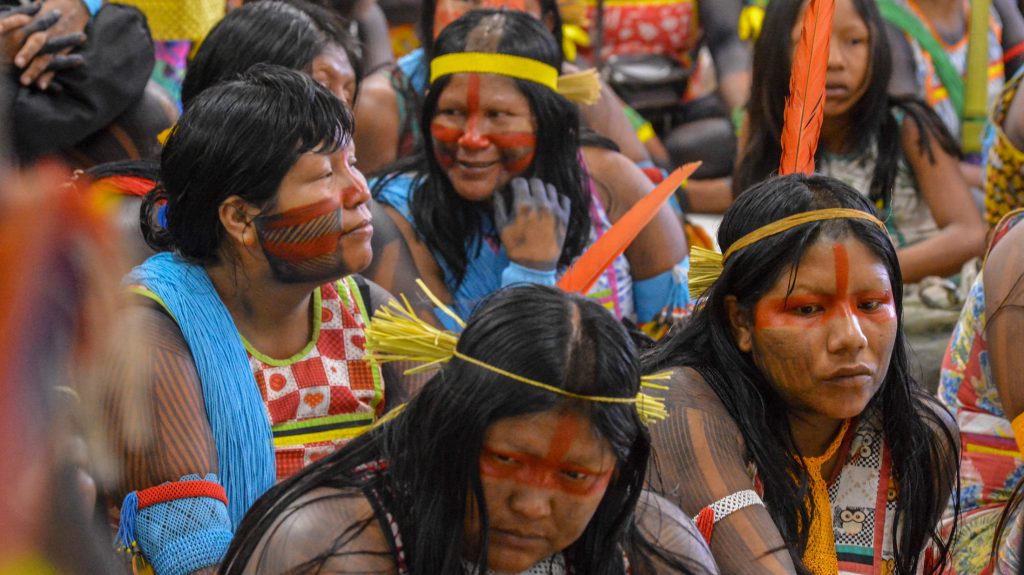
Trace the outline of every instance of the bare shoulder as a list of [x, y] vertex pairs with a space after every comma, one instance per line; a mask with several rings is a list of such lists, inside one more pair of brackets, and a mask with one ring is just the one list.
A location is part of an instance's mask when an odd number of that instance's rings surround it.
[[375, 573], [384, 574], [398, 573], [390, 542], [376, 516], [373, 508], [362, 492], [356, 489], [317, 488], [304, 495], [287, 508], [263, 536], [246, 568], [247, 573], [264, 574], [288, 572], [305, 573], [355, 574]]
[[671, 370], [671, 375], [667, 385], [668, 389], [663, 392], [667, 402], [680, 408], [700, 410], [720, 416], [725, 416], [731, 421], [732, 419], [718, 395], [699, 372], [689, 367], [676, 367]]
[[[685, 514], [681, 509], [664, 498], [652, 492], [646, 491], [640, 495], [636, 511], [636, 522], [641, 534], [656, 548], [677, 558], [679, 562], [691, 567], [699, 567], [702, 573], [718, 573], [718, 569], [710, 549], [690, 517]], [[664, 565], [659, 565], [658, 571], [663, 572]], [[656, 558], [652, 558], [656, 564], [660, 562]]]
[[616, 151], [598, 147], [588, 147], [580, 148], [590, 176], [598, 186], [603, 200], [612, 205], [620, 203], [627, 204], [627, 208], [644, 196], [654, 187], [649, 178], [626, 156]]

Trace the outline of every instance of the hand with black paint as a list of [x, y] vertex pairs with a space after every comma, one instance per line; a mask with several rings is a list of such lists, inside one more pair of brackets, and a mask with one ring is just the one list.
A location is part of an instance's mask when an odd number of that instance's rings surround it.
[[494, 202], [494, 222], [510, 261], [528, 268], [547, 271], [555, 268], [561, 255], [565, 241], [571, 209], [570, 198], [558, 193], [554, 186], [538, 179], [517, 177], [511, 180], [509, 187], [511, 191], [511, 208], [507, 207], [508, 193], [499, 195]]
[[89, 13], [82, 0], [47, 0], [13, 8], [0, 12], [0, 39], [3, 43], [0, 63], [11, 64], [21, 70], [19, 81], [24, 86], [34, 85], [44, 90], [50, 87], [55, 73], [82, 65], [81, 57], [68, 52], [86, 41], [85, 28], [89, 21]]

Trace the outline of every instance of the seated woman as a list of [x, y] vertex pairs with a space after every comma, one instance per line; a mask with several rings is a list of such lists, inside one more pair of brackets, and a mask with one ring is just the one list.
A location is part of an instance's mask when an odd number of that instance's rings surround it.
[[258, 63], [275, 64], [307, 73], [351, 107], [355, 100], [358, 80], [355, 43], [338, 18], [324, 8], [302, 0], [276, 0], [249, 3], [231, 12], [210, 31], [188, 67], [181, 92], [182, 105], [186, 107], [202, 91], [221, 81], [233, 78]]
[[1021, 279], [1024, 275], [1024, 226], [1016, 225], [1024, 221], [1024, 210], [1009, 213], [994, 231], [985, 265], [972, 287], [943, 361], [938, 397], [953, 412], [960, 428], [964, 451], [960, 478], [961, 532], [956, 554], [957, 572], [980, 573], [987, 565], [998, 518], [1006, 508], [1011, 492], [1024, 476], [1024, 416], [1024, 365], [1018, 343], [1024, 320], [1021, 311], [1024, 300]]
[[[356, 143], [364, 151], [363, 170], [372, 175], [395, 161], [406, 158], [420, 150], [430, 133], [420, 131], [419, 120], [430, 79], [430, 62], [434, 56], [437, 38], [446, 26], [467, 12], [481, 8], [504, 9], [528, 13], [541, 22], [557, 41], [559, 55], [558, 68], [562, 67], [563, 25], [558, 2], [554, 0], [482, 0], [478, 2], [467, 2], [463, 0], [423, 0], [420, 7], [420, 34], [424, 46], [399, 59], [396, 65], [369, 76], [361, 88], [363, 96], [356, 107], [357, 126]], [[651, 159], [624, 111], [622, 103], [611, 89], [602, 84], [599, 100], [588, 105], [580, 104], [579, 110], [586, 124], [598, 134], [611, 140], [628, 158], [649, 167]]]
[[[947, 276], [959, 273], [963, 264], [984, 250], [985, 228], [958, 167], [958, 147], [936, 114], [920, 100], [890, 98], [887, 91], [892, 68], [888, 53], [888, 43], [876, 3], [871, 0], [837, 0], [831, 38], [823, 121], [816, 170], [844, 181], [875, 202], [897, 245], [902, 275], [906, 283], [915, 283], [930, 275]], [[788, 95], [793, 48], [798, 37], [805, 0], [772, 0], [766, 11], [764, 27], [755, 47], [753, 85], [749, 121], [749, 139], [740, 154], [733, 190], [741, 191], [777, 171], [781, 155], [780, 139], [785, 101]]]
[[159, 187], [148, 195], [142, 207], [142, 225], [148, 243], [159, 252], [133, 271], [126, 280], [143, 299], [132, 311], [140, 325], [146, 354], [143, 390], [151, 396], [149, 413], [126, 414], [149, 432], [148, 441], [124, 437], [121, 492], [128, 493], [121, 508], [121, 543], [144, 556], [158, 573], [186, 573], [216, 564], [227, 547], [233, 529], [256, 498], [275, 483], [334, 450], [370, 426], [392, 403], [402, 400], [401, 379], [382, 377], [379, 366], [366, 360], [364, 328], [372, 310], [391, 299], [385, 291], [356, 275], [371, 260], [369, 194], [364, 178], [351, 164], [351, 114], [342, 102], [308, 76], [277, 66], [257, 65], [237, 79], [207, 89], [189, 104], [162, 151]]
[[[551, 285], [573, 260], [654, 186], [626, 157], [603, 148], [580, 148], [577, 110], [555, 88], [560, 53], [554, 40], [537, 20], [519, 11], [474, 10], [447, 26], [435, 43], [431, 88], [423, 107], [422, 130], [430, 135], [424, 153], [407, 164], [408, 171], [400, 170], [373, 183], [374, 198], [385, 206], [401, 233], [398, 237], [379, 237], [374, 251], [403, 240], [410, 247], [412, 263], [371, 271], [370, 277], [394, 293], [410, 293], [408, 277], [417, 273], [444, 302], [451, 303], [464, 317], [488, 294], [503, 286], [524, 281]], [[688, 303], [686, 242], [677, 218], [664, 206], [623, 255], [614, 260], [589, 293], [621, 318], [628, 318], [655, 330], [686, 313]]]
[[908, 359], [901, 325], [903, 288], [895, 248], [869, 202], [851, 187], [828, 177], [794, 175], [770, 179], [744, 192], [725, 215], [717, 238], [724, 251], [723, 266], [686, 325], [660, 342], [643, 364], [646, 372], [676, 368], [666, 402], [670, 419], [651, 430], [668, 491], [685, 511], [694, 515], [724, 573], [916, 573], [926, 564], [922, 553], [934, 543], [927, 565], [931, 569], [945, 562], [951, 537], [938, 538], [937, 528], [958, 474], [958, 435], [952, 419], [908, 374]]
[[[584, 573], [589, 574], [718, 573], [708, 551], [689, 519], [665, 501], [642, 491], [650, 452], [649, 433], [639, 414], [641, 380], [636, 351], [622, 326], [593, 301], [543, 286], [528, 285], [499, 290], [481, 304], [458, 339], [435, 351], [448, 361], [396, 417], [266, 493], [246, 516], [221, 568], [224, 574], [292, 572], [449, 574], [454, 573]], [[370, 325], [372, 342], [379, 319]], [[383, 343], [375, 351], [390, 351]]]

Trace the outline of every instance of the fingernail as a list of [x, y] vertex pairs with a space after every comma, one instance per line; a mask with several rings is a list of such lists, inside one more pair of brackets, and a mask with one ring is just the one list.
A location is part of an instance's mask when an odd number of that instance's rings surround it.
[[16, 66], [20, 68], [25, 66], [25, 59], [22, 57], [17, 57], [14, 62]]
[[20, 83], [25, 86], [29, 86], [31, 83], [31, 79], [26, 75], [25, 75], [20, 78]]
[[48, 81], [44, 81], [39, 84], [41, 90], [47, 90], [49, 86], [49, 82]]

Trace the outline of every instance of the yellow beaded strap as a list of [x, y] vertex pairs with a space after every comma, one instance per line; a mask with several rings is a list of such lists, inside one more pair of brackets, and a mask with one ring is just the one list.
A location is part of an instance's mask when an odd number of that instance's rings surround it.
[[732, 244], [723, 256], [712, 250], [694, 246], [691, 250], [691, 266], [688, 280], [691, 297], [696, 298], [705, 292], [721, 274], [725, 261], [736, 252], [763, 239], [786, 231], [801, 225], [818, 221], [834, 219], [859, 219], [868, 221], [878, 226], [882, 231], [888, 233], [883, 221], [866, 212], [847, 208], [828, 208], [799, 213], [773, 222], [750, 232]]
[[441, 77], [458, 73], [483, 73], [500, 75], [533, 82], [544, 86], [577, 104], [592, 104], [600, 98], [600, 84], [596, 70], [590, 69], [561, 76], [556, 68], [540, 61], [524, 57], [506, 54], [473, 52], [447, 54], [434, 58], [430, 65], [430, 80], [431, 84]]
[[838, 563], [832, 526], [831, 505], [828, 495], [828, 487], [821, 471], [822, 466], [834, 456], [841, 444], [850, 426], [850, 420], [845, 420], [836, 437], [822, 456], [801, 458], [809, 476], [810, 490], [814, 512], [803, 557], [803, 563], [814, 575], [836, 575], [838, 571]]
[[[418, 317], [407, 299], [402, 295], [403, 304], [393, 301], [377, 311], [365, 330], [367, 352], [372, 360], [382, 363], [397, 361], [408, 361], [422, 364], [404, 371], [408, 375], [437, 368], [454, 357], [521, 383], [574, 399], [603, 403], [634, 404], [642, 420], [646, 423], [664, 419], [668, 416], [663, 399], [651, 396], [642, 392], [633, 397], [609, 397], [578, 394], [513, 373], [457, 351], [458, 336], [454, 333], [428, 324]], [[463, 326], [463, 321], [455, 313], [432, 294], [421, 280], [417, 280], [417, 285], [440, 310]], [[641, 377], [641, 388], [666, 390], [666, 386], [654, 382], [670, 379], [669, 371]]]

